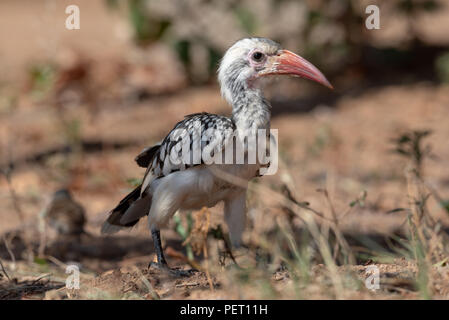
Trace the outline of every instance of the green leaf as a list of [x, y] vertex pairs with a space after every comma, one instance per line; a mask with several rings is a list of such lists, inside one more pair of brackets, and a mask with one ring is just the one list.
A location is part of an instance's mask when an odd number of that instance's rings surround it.
[[174, 217], [175, 225], [175, 230], [182, 238], [184, 241], [187, 237], [187, 233], [186, 230], [182, 224], [181, 217], [180, 219], [179, 215], [175, 215]]
[[387, 214], [398, 212], [406, 211], [406, 209], [404, 208], [395, 208], [395, 209], [388, 211]]
[[140, 185], [142, 183], [142, 179], [138, 178], [128, 178], [127, 181], [127, 183], [131, 185], [132, 187], [136, 187]]
[[435, 267], [443, 267], [447, 265], [449, 258], [445, 257], [447, 258], [445, 258], [442, 260], [438, 262], [433, 265]]
[[446, 51], [446, 52], [439, 56], [435, 61], [435, 67], [438, 74], [439, 78], [442, 82], [449, 83], [449, 51]]
[[449, 212], [449, 200], [445, 200], [440, 203], [443, 208], [447, 211], [448, 214]]
[[118, 0], [106, 0], [106, 4], [109, 8], [116, 9], [119, 7], [119, 3]]
[[48, 264], [47, 260], [43, 258], [35, 257], [34, 259], [34, 263], [44, 266], [47, 266]]
[[190, 53], [191, 43], [190, 41], [186, 40], [180, 40], [174, 43], [174, 49], [177, 53], [179, 58], [184, 65], [186, 66], [190, 65], [191, 61]]
[[245, 31], [249, 34], [253, 34], [257, 31], [256, 30], [257, 23], [255, 15], [247, 9], [242, 7], [237, 7], [235, 10], [235, 14], [237, 18], [237, 19], [242, 26]]

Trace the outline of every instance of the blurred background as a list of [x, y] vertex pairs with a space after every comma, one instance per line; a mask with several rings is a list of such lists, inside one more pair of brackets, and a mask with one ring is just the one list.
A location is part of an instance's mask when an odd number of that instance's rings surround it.
[[[128, 264], [146, 264], [153, 249], [143, 222], [131, 234], [126, 232], [110, 240], [99, 237], [99, 228], [107, 213], [139, 180], [145, 172], [132, 161], [140, 150], [160, 140], [186, 114], [204, 111], [229, 115], [230, 107], [221, 99], [215, 72], [222, 55], [236, 40], [248, 36], [260, 36], [272, 39], [309, 60], [325, 74], [336, 89], [332, 92], [311, 82], [290, 78], [277, 79], [267, 87], [266, 95], [272, 103], [272, 128], [278, 129], [281, 163], [278, 174], [256, 182], [280, 192], [287, 187], [298, 201], [306, 201], [317, 210], [328, 210], [328, 202], [317, 189], [324, 190], [332, 202], [332, 211], [343, 212], [340, 225], [344, 232], [383, 235], [402, 229], [410, 201], [406, 168], [418, 168], [436, 194], [428, 202], [430, 215], [443, 226], [449, 222], [449, 143], [449, 2], [441, 0], [199, 0], [1, 0], [0, 6], [0, 232], [3, 236], [0, 258], [9, 261], [25, 261], [44, 270], [50, 268], [49, 257], [62, 261], [76, 260], [93, 275]], [[42, 215], [54, 192], [62, 188], [68, 189], [85, 210], [88, 238], [80, 240], [75, 247], [53, 243], [52, 236], [44, 241]], [[254, 194], [249, 198], [249, 230], [246, 241], [257, 241], [258, 235], [270, 231], [284, 211], [271, 197]], [[192, 213], [173, 222], [163, 235], [169, 246], [182, 255], [192, 255], [184, 242], [182, 227], [191, 224]], [[376, 4], [380, 9], [380, 30], [369, 30], [365, 28], [366, 6]], [[75, 4], [80, 8], [80, 30], [67, 30], [65, 7]], [[220, 207], [212, 209], [211, 227], [222, 226]], [[300, 219], [289, 217], [293, 226], [302, 226]]]

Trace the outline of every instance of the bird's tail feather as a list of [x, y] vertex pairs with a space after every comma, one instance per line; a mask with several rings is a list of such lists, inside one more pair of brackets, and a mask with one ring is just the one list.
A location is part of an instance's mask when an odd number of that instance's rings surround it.
[[141, 185], [140, 185], [127, 195], [127, 196], [121, 200], [119, 204], [110, 212], [109, 216], [102, 226], [101, 233], [106, 234], [116, 233], [120, 230], [125, 227], [131, 227], [135, 225], [139, 221], [141, 217], [147, 215], [151, 206], [151, 198], [147, 197], [149, 195], [141, 197]]

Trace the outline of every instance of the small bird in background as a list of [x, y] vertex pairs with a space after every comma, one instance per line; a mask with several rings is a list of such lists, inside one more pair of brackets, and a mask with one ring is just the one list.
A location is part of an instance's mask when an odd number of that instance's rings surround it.
[[86, 221], [85, 214], [85, 209], [77, 202], [73, 198], [68, 189], [61, 189], [54, 193], [50, 202], [47, 207], [43, 212], [43, 217], [50, 227], [51, 227], [57, 231], [58, 235], [68, 236], [66, 235], [74, 236], [78, 236], [85, 233], [84, 226]]
[[[191, 114], [180, 121], [161, 143], [143, 150], [135, 159], [139, 166], [147, 168], [142, 184], [124, 198], [110, 213], [102, 228], [102, 233], [115, 233], [122, 227], [131, 227], [147, 214], [149, 226], [153, 239], [157, 258], [156, 266], [169, 272], [174, 275], [189, 275], [183, 270], [174, 270], [169, 268], [163, 254], [160, 236], [160, 230], [179, 209], [198, 210], [204, 207], [214, 207], [219, 201], [224, 201], [224, 213], [232, 245], [238, 247], [241, 243], [241, 237], [245, 227], [247, 182], [259, 175], [262, 163], [209, 163], [203, 160], [192, 162], [190, 157], [183, 158], [184, 147], [195, 153], [195, 147], [200, 149], [201, 153], [220, 154], [237, 138], [247, 137], [253, 133], [270, 129], [271, 105], [263, 96], [263, 79], [271, 75], [291, 75], [310, 79], [332, 89], [332, 87], [323, 74], [309, 62], [292, 52], [281, 48], [280, 44], [265, 38], [246, 38], [237, 42], [229, 48], [221, 61], [218, 74], [222, 95], [232, 107], [232, 116], [228, 117], [206, 113]], [[237, 177], [240, 182], [235, 184], [222, 176]], [[185, 146], [184, 141], [200, 141]], [[244, 145], [244, 151], [247, 156], [249, 147]]]

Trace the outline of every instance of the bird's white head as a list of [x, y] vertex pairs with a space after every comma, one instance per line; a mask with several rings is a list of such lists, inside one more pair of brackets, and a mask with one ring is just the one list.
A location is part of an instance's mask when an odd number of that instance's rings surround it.
[[290, 51], [282, 49], [280, 45], [272, 40], [264, 38], [246, 38], [238, 41], [228, 49], [221, 61], [218, 73], [218, 77], [221, 87], [223, 97], [231, 104], [233, 104], [234, 99], [240, 92], [254, 88], [257, 88], [260, 78], [270, 75], [289, 75], [303, 77], [317, 82], [332, 89], [333, 87], [322, 73], [314, 66], [310, 62]]

